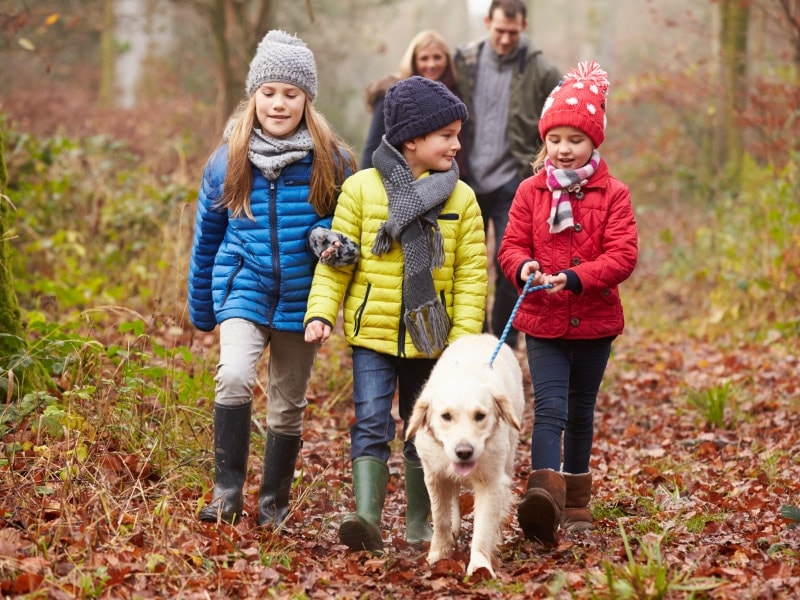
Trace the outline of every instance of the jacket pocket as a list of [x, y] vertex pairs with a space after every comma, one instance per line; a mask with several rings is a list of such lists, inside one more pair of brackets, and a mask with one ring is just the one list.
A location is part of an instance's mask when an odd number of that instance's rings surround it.
[[282, 173], [284, 184], [287, 186], [306, 186], [310, 185], [311, 173], [311, 164], [301, 161], [286, 166]]
[[244, 258], [240, 256], [238, 258], [238, 263], [229, 276], [227, 280], [225, 288], [225, 292], [221, 300], [220, 306], [224, 306], [231, 292], [233, 287], [234, 281], [237, 276], [241, 271], [244, 265]]

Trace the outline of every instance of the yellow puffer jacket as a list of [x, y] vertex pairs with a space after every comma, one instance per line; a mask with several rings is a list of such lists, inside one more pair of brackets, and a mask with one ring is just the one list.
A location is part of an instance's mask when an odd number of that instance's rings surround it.
[[[356, 264], [345, 267], [334, 267], [318, 264], [315, 271], [304, 322], [320, 319], [333, 326], [343, 302], [344, 331], [348, 344], [403, 358], [424, 358], [424, 354], [416, 349], [405, 329], [401, 313], [404, 256], [400, 244], [395, 241], [388, 253], [378, 256], [371, 252], [379, 228], [388, 218], [388, 198], [377, 169], [371, 168], [354, 173], [344, 182], [331, 228], [345, 235], [359, 245], [360, 256]], [[487, 292], [487, 257], [482, 217], [473, 190], [460, 180], [440, 213], [438, 223], [443, 237], [445, 256], [443, 267], [433, 271], [434, 285], [451, 320], [449, 343], [466, 333], [478, 333], [482, 330]]]

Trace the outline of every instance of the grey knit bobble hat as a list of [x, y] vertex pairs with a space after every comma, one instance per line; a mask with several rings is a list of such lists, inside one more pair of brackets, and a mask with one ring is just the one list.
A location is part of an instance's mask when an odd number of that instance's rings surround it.
[[317, 93], [317, 77], [315, 61], [311, 51], [302, 40], [297, 37], [280, 30], [270, 30], [259, 44], [255, 55], [251, 62], [246, 82], [246, 90], [249, 97], [265, 82], [276, 82], [289, 84], [299, 87], [313, 102]]
[[468, 113], [465, 104], [441, 82], [418, 76], [413, 76], [396, 83], [387, 91], [384, 102], [384, 120], [387, 142], [393, 146], [398, 146], [404, 142], [429, 133], [446, 126], [457, 120], [467, 121]]

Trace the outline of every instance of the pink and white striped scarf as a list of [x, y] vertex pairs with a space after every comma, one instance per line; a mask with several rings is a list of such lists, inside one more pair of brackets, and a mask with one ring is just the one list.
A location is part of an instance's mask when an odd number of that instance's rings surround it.
[[581, 199], [583, 195], [581, 188], [595, 172], [600, 162], [600, 152], [595, 148], [589, 161], [583, 167], [573, 170], [555, 168], [549, 158], [545, 158], [546, 184], [552, 195], [550, 215], [547, 222], [550, 226], [550, 233], [558, 233], [574, 226], [573, 213], [569, 194], [575, 194], [576, 199]]

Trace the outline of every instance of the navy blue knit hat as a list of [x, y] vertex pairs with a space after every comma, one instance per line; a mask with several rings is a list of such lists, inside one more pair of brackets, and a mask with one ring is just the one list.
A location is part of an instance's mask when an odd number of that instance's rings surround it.
[[387, 91], [384, 102], [384, 120], [387, 142], [393, 146], [398, 146], [404, 142], [437, 130], [450, 124], [457, 120], [467, 121], [468, 113], [465, 104], [446, 87], [443, 83], [420, 76], [413, 76], [396, 83]]

